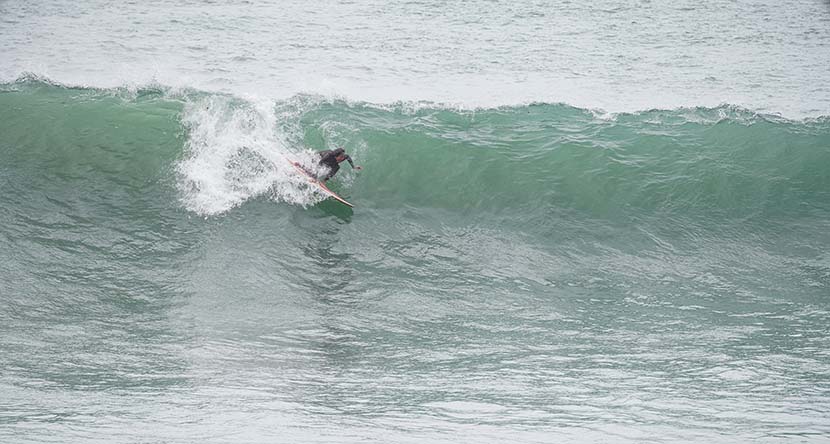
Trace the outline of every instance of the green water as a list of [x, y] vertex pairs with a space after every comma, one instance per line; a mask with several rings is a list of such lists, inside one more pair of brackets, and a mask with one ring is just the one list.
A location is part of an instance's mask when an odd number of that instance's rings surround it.
[[[825, 118], [796, 121], [728, 106], [607, 115], [555, 103], [471, 110], [404, 104], [382, 106], [304, 96], [263, 103], [193, 90], [72, 89], [36, 80], [0, 86], [0, 436], [4, 442], [93, 441], [167, 442], [496, 441], [549, 442], [551, 436], [582, 442], [822, 440], [830, 434], [826, 413], [830, 394], [830, 301], [830, 122]], [[353, 211], [312, 193], [282, 160], [344, 145], [364, 171], [343, 167], [331, 187], [356, 205]]]

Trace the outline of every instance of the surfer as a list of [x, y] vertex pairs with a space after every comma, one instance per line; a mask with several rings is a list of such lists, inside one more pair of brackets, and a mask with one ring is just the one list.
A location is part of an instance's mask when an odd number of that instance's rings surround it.
[[350, 156], [346, 154], [344, 148], [338, 148], [334, 150], [327, 150], [317, 153], [320, 157], [319, 164], [328, 168], [328, 172], [322, 180], [325, 182], [334, 176], [338, 171], [341, 165], [338, 165], [344, 161], [348, 161], [352, 168], [356, 170], [361, 170], [362, 166], [355, 166], [353, 161]]

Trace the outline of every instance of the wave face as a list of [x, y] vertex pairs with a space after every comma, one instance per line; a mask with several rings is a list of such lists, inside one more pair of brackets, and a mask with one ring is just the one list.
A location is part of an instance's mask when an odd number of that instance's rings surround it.
[[[256, 100], [189, 89], [83, 89], [33, 79], [0, 85], [0, 348], [9, 363], [0, 380], [6, 402], [20, 407], [3, 417], [11, 432], [25, 429], [33, 439], [65, 434], [81, 441], [95, 441], [100, 431], [77, 418], [101, 403], [122, 406], [114, 414], [125, 436], [149, 441], [228, 437], [242, 421], [246, 441], [267, 442], [277, 432], [307, 442], [346, 431], [341, 441], [420, 437], [442, 443], [464, 431], [478, 441], [533, 440], [554, 432], [581, 442], [636, 441], [645, 433], [675, 441], [830, 433], [822, 413], [830, 398], [827, 389], [830, 268], [830, 122], [824, 117], [794, 121], [728, 106], [607, 114], [556, 103], [468, 110], [411, 102], [381, 105], [300, 95], [282, 101]], [[344, 165], [331, 187], [357, 206], [353, 211], [318, 195], [292, 171], [287, 159], [310, 161], [313, 151], [343, 146], [364, 169], [357, 173]], [[62, 416], [42, 428], [38, 411], [44, 404]], [[179, 430], [177, 418], [208, 418], [192, 430]], [[280, 419], [280, 424], [238, 410], [241, 405]]]
[[[384, 106], [328, 100], [313, 96], [299, 96], [287, 101], [253, 103], [233, 96], [151, 89], [133, 91], [66, 88], [41, 82], [20, 82], [4, 88], [6, 138], [39, 145], [17, 154], [36, 164], [59, 156], [48, 142], [72, 139], [77, 146], [93, 146], [59, 154], [61, 169], [75, 165], [104, 182], [126, 179], [113, 172], [153, 167], [160, 183], [175, 183], [183, 207], [204, 216], [221, 214], [257, 196], [306, 206], [320, 201], [295, 177], [287, 159], [310, 161], [310, 151], [344, 145], [368, 170], [358, 181], [347, 165], [341, 174], [342, 190], [354, 196], [366, 208], [434, 208], [494, 215], [522, 210], [522, 218], [574, 211], [588, 217], [628, 222], [643, 217], [678, 217], [719, 222], [749, 219], [763, 220], [827, 214], [830, 157], [827, 118], [793, 121], [730, 107], [646, 111], [634, 114], [605, 115], [560, 104], [542, 104], [469, 111], [413, 103]], [[33, 134], [42, 135], [45, 122], [58, 124], [51, 139], [27, 140]], [[137, 185], [125, 181], [120, 188], [128, 190]]]

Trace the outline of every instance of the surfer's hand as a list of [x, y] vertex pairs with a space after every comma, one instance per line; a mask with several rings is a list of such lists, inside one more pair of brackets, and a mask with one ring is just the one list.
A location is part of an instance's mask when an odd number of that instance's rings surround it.
[[355, 166], [355, 170], [362, 170], [362, 166]]

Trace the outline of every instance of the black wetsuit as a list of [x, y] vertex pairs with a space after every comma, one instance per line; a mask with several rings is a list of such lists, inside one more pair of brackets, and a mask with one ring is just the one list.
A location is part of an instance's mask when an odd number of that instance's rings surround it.
[[319, 152], [320, 158], [319, 164], [324, 165], [329, 169], [323, 180], [327, 180], [333, 177], [338, 171], [340, 167], [336, 158], [339, 155], [343, 155], [350, 165], [354, 168], [353, 160], [341, 150], [327, 150]]

